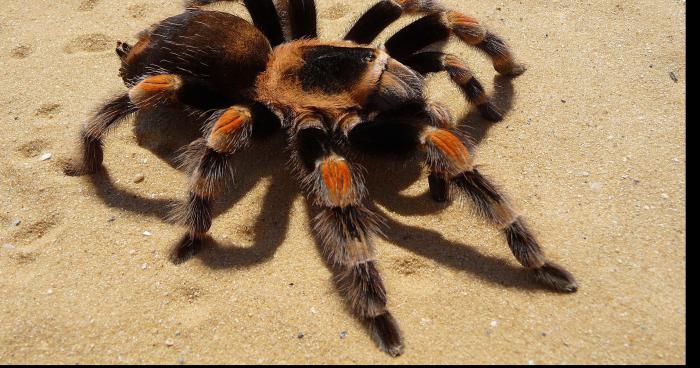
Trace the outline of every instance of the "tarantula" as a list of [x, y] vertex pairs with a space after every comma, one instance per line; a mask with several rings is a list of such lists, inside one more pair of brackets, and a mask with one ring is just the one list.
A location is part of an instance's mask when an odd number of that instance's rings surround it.
[[[129, 90], [105, 102], [81, 130], [81, 158], [67, 163], [64, 172], [69, 175], [91, 174], [100, 168], [103, 157], [102, 139], [109, 130], [135, 112], [168, 103], [207, 117], [203, 137], [186, 146], [183, 163], [190, 175], [188, 197], [178, 214], [189, 230], [171, 251], [171, 260], [178, 264], [199, 251], [212, 222], [212, 204], [230, 173], [230, 160], [257, 138], [281, 127], [287, 134], [295, 174], [319, 212], [312, 227], [325, 256], [338, 276], [337, 282], [352, 311], [367, 324], [379, 347], [395, 357], [403, 352], [403, 337], [398, 325], [386, 307], [386, 292], [377, 267], [371, 238], [380, 231], [382, 219], [369, 209], [361, 169], [352, 159], [352, 152], [409, 150], [421, 157], [430, 172], [428, 183], [433, 200], [445, 201], [452, 190], [465, 194], [488, 221], [501, 228], [516, 259], [548, 285], [559, 291], [572, 292], [578, 288], [574, 277], [562, 267], [546, 259], [536, 239], [505, 196], [475, 168], [472, 145], [467, 137], [455, 129], [448, 108], [425, 97], [424, 75], [445, 71], [486, 119], [497, 121], [502, 117], [465, 63], [455, 56], [439, 52], [419, 52], [426, 47], [454, 36], [489, 56], [497, 73], [513, 77], [525, 72], [502, 39], [469, 16], [444, 8], [433, 0], [381, 0], [360, 17], [341, 42], [318, 40], [314, 0], [243, 0], [254, 24], [229, 13], [202, 10], [200, 6], [218, 0], [189, 0], [184, 13], [169, 18], [140, 33], [136, 45], [118, 42], [116, 52], [121, 59], [120, 75]], [[368, 46], [388, 25], [407, 13], [423, 13], [423, 17], [397, 32], [379, 48]]]

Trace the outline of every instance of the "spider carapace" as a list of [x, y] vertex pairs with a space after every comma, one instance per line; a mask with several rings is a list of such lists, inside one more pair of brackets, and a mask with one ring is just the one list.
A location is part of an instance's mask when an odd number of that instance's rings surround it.
[[[525, 70], [515, 59], [503, 40], [471, 17], [446, 9], [433, 0], [382, 0], [365, 12], [341, 41], [321, 41], [317, 36], [314, 0], [244, 0], [254, 24], [229, 13], [202, 10], [200, 6], [217, 0], [187, 1], [185, 13], [166, 19], [141, 33], [135, 46], [119, 42], [116, 51], [122, 62], [120, 75], [129, 90], [105, 102], [81, 130], [81, 156], [64, 167], [68, 175], [92, 174], [102, 163], [102, 140], [108, 130], [137, 111], [168, 104], [205, 116], [203, 136], [183, 149], [183, 163], [190, 176], [188, 196], [176, 215], [189, 229], [171, 251], [171, 261], [181, 263], [199, 250], [212, 223], [211, 204], [223, 189], [236, 153], [277, 127], [286, 132], [295, 175], [319, 212], [312, 226], [322, 250], [337, 275], [337, 283], [351, 310], [369, 326], [369, 330], [381, 349], [394, 356], [403, 353], [404, 343], [398, 324], [386, 308], [386, 292], [377, 267], [371, 239], [380, 231], [381, 218], [369, 208], [361, 170], [353, 160], [353, 152], [407, 150], [423, 161], [429, 172], [428, 182], [433, 199], [444, 202], [451, 192], [464, 194], [472, 200], [478, 213], [502, 230], [516, 259], [546, 284], [559, 291], [572, 292], [578, 288], [572, 274], [546, 258], [533, 235], [505, 196], [476, 170], [471, 141], [457, 129], [447, 108], [426, 98], [423, 76], [444, 71], [487, 120], [501, 120], [501, 115], [487, 97], [481, 84], [458, 57], [440, 52], [420, 50], [453, 37], [486, 53], [498, 73], [515, 77]], [[423, 13], [423, 17], [394, 34], [379, 49], [368, 45], [389, 25], [406, 13]]]

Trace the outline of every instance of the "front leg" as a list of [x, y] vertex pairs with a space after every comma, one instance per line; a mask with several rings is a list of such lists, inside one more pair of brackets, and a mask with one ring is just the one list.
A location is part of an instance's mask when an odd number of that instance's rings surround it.
[[365, 189], [362, 176], [356, 166], [334, 151], [331, 140], [322, 124], [312, 119], [306, 119], [296, 125], [303, 127], [292, 134], [292, 151], [297, 165], [296, 170], [300, 177], [303, 186], [313, 199], [320, 212], [314, 219], [313, 229], [324, 254], [336, 274], [336, 282], [353, 313], [367, 322], [373, 337], [380, 347], [392, 356], [400, 355], [403, 351], [403, 338], [398, 325], [386, 307], [387, 300], [385, 287], [379, 273], [372, 243], [373, 235], [379, 233], [380, 218], [364, 206]]
[[500, 191], [497, 187], [479, 173], [473, 162], [473, 156], [468, 141], [457, 132], [446, 129], [426, 126], [421, 133], [419, 140], [427, 155], [426, 163], [432, 174], [449, 183], [471, 199], [478, 213], [488, 220], [494, 225], [502, 229], [508, 244], [514, 256], [524, 267], [534, 270], [536, 276], [543, 282], [557, 290], [565, 292], [573, 292], [577, 290], [578, 286], [572, 274], [553, 262], [547, 260], [537, 240], [510, 202]]

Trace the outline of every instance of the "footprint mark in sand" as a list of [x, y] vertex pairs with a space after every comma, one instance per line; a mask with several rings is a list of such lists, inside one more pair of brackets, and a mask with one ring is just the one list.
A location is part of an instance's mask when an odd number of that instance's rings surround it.
[[398, 257], [391, 260], [391, 267], [398, 272], [403, 275], [412, 275], [418, 273], [431, 267], [429, 263], [423, 259], [417, 257], [409, 256], [404, 257]]
[[20, 265], [25, 265], [31, 263], [35, 261], [38, 255], [36, 252], [19, 250], [14, 252], [10, 254], [10, 258]]
[[20, 154], [26, 158], [32, 158], [37, 156], [44, 151], [48, 147], [48, 143], [41, 139], [34, 139], [20, 146], [17, 150]]
[[41, 238], [46, 235], [49, 231], [57, 225], [56, 221], [51, 218], [49, 219], [41, 220], [24, 226], [20, 226], [20, 228], [13, 237], [14, 241], [25, 241], [30, 242]]
[[346, 15], [350, 13], [350, 7], [343, 3], [338, 3], [333, 5], [327, 10], [322, 14], [322, 18], [328, 20], [337, 20], [342, 18]]
[[185, 298], [190, 303], [194, 302], [201, 297], [202, 293], [202, 289], [197, 286], [181, 286], [176, 289], [176, 293], [181, 296]]
[[94, 9], [99, 2], [101, 0], [85, 0], [79, 5], [78, 10], [81, 11], [90, 11]]
[[24, 45], [20, 45], [16, 47], [15, 47], [10, 51], [10, 55], [12, 58], [19, 59], [23, 59], [28, 57], [33, 51], [33, 50], [30, 46]]
[[35, 116], [52, 119], [55, 115], [59, 113], [62, 107], [60, 104], [52, 103], [48, 103], [41, 105], [35, 112]]
[[93, 33], [80, 36], [71, 40], [64, 46], [63, 51], [68, 54], [71, 54], [79, 52], [99, 52], [109, 50], [114, 47], [115, 42], [109, 37], [103, 34], [97, 33]]
[[148, 13], [152, 11], [152, 7], [146, 4], [136, 4], [128, 7], [127, 10], [128, 14], [132, 17], [138, 19], [145, 18], [148, 14]]

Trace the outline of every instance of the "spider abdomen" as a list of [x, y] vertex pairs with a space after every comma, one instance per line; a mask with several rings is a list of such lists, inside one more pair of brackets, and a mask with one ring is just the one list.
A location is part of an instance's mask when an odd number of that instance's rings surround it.
[[121, 76], [128, 87], [132, 87], [148, 76], [167, 74], [177, 75], [185, 81], [184, 86], [178, 93], [178, 100], [189, 105], [202, 108], [218, 108], [230, 106], [241, 101], [250, 100], [256, 76], [265, 69], [271, 50], [269, 42], [259, 30], [244, 19], [228, 13], [212, 11], [190, 10], [179, 15], [168, 18], [142, 33], [138, 43], [122, 56]]

